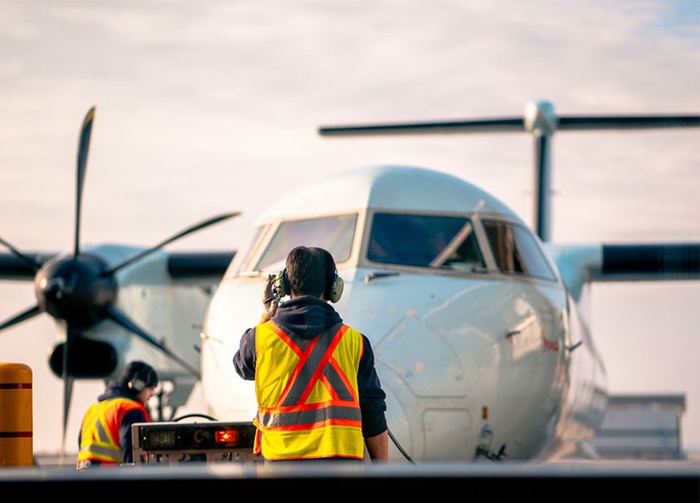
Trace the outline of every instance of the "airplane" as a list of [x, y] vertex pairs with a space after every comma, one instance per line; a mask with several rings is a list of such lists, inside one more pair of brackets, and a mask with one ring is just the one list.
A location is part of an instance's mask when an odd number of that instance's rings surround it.
[[536, 179], [535, 224], [531, 227], [493, 195], [461, 178], [420, 166], [380, 165], [351, 169], [321, 178], [282, 197], [259, 216], [240, 248], [229, 252], [183, 254], [165, 250], [164, 246], [188, 234], [238, 215], [237, 211], [209, 219], [147, 249], [106, 244], [87, 248], [80, 243], [80, 205], [94, 106], [82, 124], [78, 153], [76, 216], [73, 251], [65, 253], [24, 253], [4, 239], [0, 241], [11, 253], [0, 255], [0, 279], [34, 280], [37, 304], [1, 323], [0, 331], [44, 313], [56, 319], [59, 335], [48, 362], [53, 373], [64, 380], [64, 440], [72, 384], [75, 379], [106, 379], [117, 375], [128, 360], [138, 358], [151, 362], [161, 377], [175, 385], [167, 400], [174, 413], [199, 381], [207, 409], [201, 416], [222, 421], [251, 421], [256, 411], [254, 384], [238, 378], [231, 362], [242, 333], [259, 320], [261, 289], [268, 274], [282, 271], [287, 252], [297, 245], [322, 246], [332, 253], [345, 286], [336, 307], [345, 321], [367, 335], [374, 349], [378, 374], [387, 394], [391, 462], [542, 460], [562, 458], [580, 450], [594, 456], [590, 443], [605, 414], [608, 395], [605, 366], [578, 306], [585, 284], [594, 281], [700, 280], [700, 243], [615, 243], [562, 246], [549, 242], [550, 142], [555, 130], [700, 127], [700, 115], [608, 116], [558, 116], [549, 102], [527, 103], [525, 116], [448, 122], [321, 127], [320, 135], [522, 131], [534, 134]]

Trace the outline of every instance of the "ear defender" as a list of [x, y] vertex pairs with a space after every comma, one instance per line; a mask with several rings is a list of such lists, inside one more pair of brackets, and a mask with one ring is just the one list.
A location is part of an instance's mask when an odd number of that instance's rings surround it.
[[139, 393], [145, 389], [146, 385], [146, 383], [142, 380], [137, 377], [134, 377], [133, 379], [128, 382], [128, 387], [138, 393]]
[[344, 282], [342, 278], [336, 272], [334, 276], [333, 280], [331, 284], [328, 299], [333, 303], [337, 303], [340, 299], [342, 295], [344, 287]]
[[[276, 276], [273, 282], [273, 292], [279, 299], [290, 294], [291, 289], [288, 278], [286, 274], [286, 268], [276, 275]], [[328, 289], [326, 292], [326, 297], [333, 303], [339, 302], [344, 288], [344, 281], [336, 272]]]
[[280, 299], [290, 293], [290, 288], [288, 279], [286, 273], [286, 269], [284, 269], [277, 274], [273, 283], [273, 293]]

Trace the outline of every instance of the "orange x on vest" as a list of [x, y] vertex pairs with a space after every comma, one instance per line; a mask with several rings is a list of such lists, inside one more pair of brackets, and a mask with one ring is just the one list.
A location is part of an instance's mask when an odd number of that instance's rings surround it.
[[[301, 347], [276, 325], [269, 323], [271, 330], [300, 358], [277, 401], [276, 406], [259, 410], [258, 420], [265, 428], [278, 428], [287, 430], [308, 429], [310, 425], [334, 424], [361, 427], [361, 415], [357, 393], [340, 364], [332, 355], [349, 327], [343, 324], [332, 327], [318, 337], [308, 341], [305, 348]], [[320, 381], [331, 396], [331, 401], [314, 402], [307, 403], [316, 384]]]

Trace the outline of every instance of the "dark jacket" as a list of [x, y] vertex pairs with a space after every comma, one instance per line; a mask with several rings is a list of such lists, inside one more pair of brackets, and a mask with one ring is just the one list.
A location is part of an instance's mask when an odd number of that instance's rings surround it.
[[[328, 302], [312, 296], [300, 296], [282, 303], [271, 321], [284, 330], [287, 334], [306, 339], [312, 339], [335, 324], [342, 322], [341, 317]], [[387, 430], [385, 393], [382, 388], [375, 367], [374, 354], [369, 340], [363, 334], [364, 349], [358, 372], [358, 385], [360, 406], [362, 415], [362, 430], [364, 438], [376, 436]], [[247, 380], [254, 380], [256, 361], [255, 328], [250, 328], [243, 334], [238, 352], [234, 355], [233, 363], [238, 375]]]

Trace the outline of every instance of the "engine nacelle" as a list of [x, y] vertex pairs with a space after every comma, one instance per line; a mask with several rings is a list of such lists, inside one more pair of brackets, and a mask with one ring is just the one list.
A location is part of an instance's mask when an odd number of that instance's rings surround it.
[[[76, 379], [103, 379], [113, 374], [117, 367], [118, 361], [117, 350], [107, 342], [91, 340], [81, 336], [71, 338], [70, 358], [68, 362], [67, 375]], [[59, 378], [63, 378], [63, 356], [66, 342], [61, 342], [54, 346], [49, 357], [49, 365], [52, 372]]]

